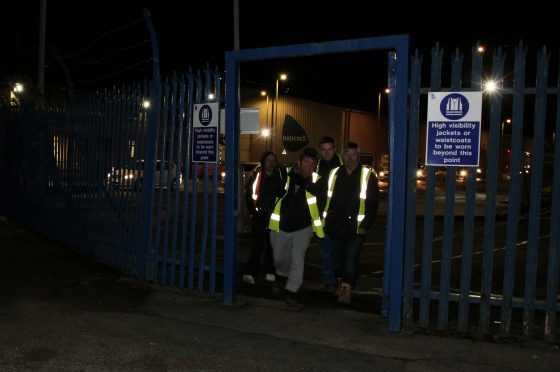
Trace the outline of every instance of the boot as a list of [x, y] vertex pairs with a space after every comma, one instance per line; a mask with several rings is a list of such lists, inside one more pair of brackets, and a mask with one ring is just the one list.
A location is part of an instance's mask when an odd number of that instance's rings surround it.
[[273, 284], [273, 292], [274, 294], [278, 294], [284, 290], [287, 280], [287, 278], [278, 274], [276, 274], [274, 283]]
[[350, 284], [342, 282], [341, 285], [339, 294], [338, 299], [338, 303], [341, 304], [347, 304], [347, 305], [351, 304], [351, 288]]
[[298, 297], [299, 297], [299, 293], [295, 293], [288, 290], [286, 290], [286, 304], [289, 310], [297, 311], [301, 311], [305, 306], [300, 300]]
[[339, 296], [340, 294], [342, 282], [342, 278], [338, 277], [340, 278], [337, 278], [337, 287], [335, 292], [335, 296]]

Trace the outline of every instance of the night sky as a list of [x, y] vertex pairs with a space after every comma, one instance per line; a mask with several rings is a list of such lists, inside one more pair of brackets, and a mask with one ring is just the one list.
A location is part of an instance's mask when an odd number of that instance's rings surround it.
[[[52, 52], [60, 55], [68, 69], [77, 91], [118, 85], [122, 83], [151, 76], [151, 52], [148, 33], [143, 20], [143, 7], [151, 12], [159, 41], [162, 73], [185, 70], [188, 66], [201, 67], [207, 62], [224, 69], [224, 52], [233, 49], [233, 1], [99, 1], [91, 2], [47, 0], [47, 86], [64, 85], [61, 66], [52, 58]], [[558, 66], [559, 23], [548, 9], [534, 1], [522, 8], [484, 9], [485, 2], [423, 2], [411, 7], [395, 2], [346, 1], [327, 7], [324, 2], [285, 1], [269, 2], [240, 0], [240, 43], [242, 49], [408, 33], [413, 48], [418, 48], [426, 55], [437, 40], [445, 49], [447, 57], [457, 46], [468, 52], [478, 39], [492, 51], [500, 44], [510, 51], [521, 38], [529, 45], [529, 55], [544, 44], [553, 51], [551, 66]], [[284, 93], [342, 106], [371, 111], [376, 109], [378, 92], [386, 85], [387, 77], [387, 52], [363, 53], [241, 64], [242, 83], [272, 91], [278, 73], [289, 73], [289, 79], [282, 88]], [[3, 49], [0, 72], [4, 81], [19, 77], [35, 82], [37, 78], [37, 60], [39, 0], [19, 1], [10, 12], [2, 11], [1, 37]], [[555, 72], [550, 83], [555, 86]], [[538, 27], [528, 25], [537, 22]]]

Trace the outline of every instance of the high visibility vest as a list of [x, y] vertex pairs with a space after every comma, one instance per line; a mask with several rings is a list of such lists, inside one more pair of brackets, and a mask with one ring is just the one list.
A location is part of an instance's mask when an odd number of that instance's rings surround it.
[[[314, 233], [320, 238], [323, 238], [324, 236], [323, 226], [317, 204], [317, 198], [312, 194], [306, 191], [306, 198], [312, 221], [312, 225]], [[278, 232], [280, 229], [280, 217], [281, 205], [282, 201], [286, 194], [281, 198], [277, 198], [274, 210], [271, 215], [269, 223], [269, 230]], [[286, 193], [289, 188], [290, 181], [290, 177], [288, 174], [286, 181], [285, 187]], [[315, 172], [312, 177], [315, 183], [318, 178], [318, 176]]]
[[[338, 153], [334, 155], [339, 159], [339, 164], [342, 165], [344, 164], [343, 157]], [[317, 161], [316, 170], [316, 172], [319, 172], [320, 166], [320, 164], [323, 160], [323, 162], [325, 161], [321, 158], [320, 157]]]
[[[367, 187], [370, 176], [374, 174], [374, 170], [366, 166], [362, 166], [361, 172], [360, 193], [360, 198], [358, 215], [356, 219], [357, 221], [356, 232], [358, 233], [359, 228], [361, 223], [365, 217], [365, 205], [367, 194]], [[323, 222], [325, 221], [327, 216], [337, 176], [337, 172], [340, 167], [338, 167], [331, 170], [328, 181], [327, 202], [323, 214]]]
[[[256, 173], [255, 178], [252, 184], [252, 193], [251, 198], [252, 196], [253, 204], [255, 205], [255, 209], [258, 211], [257, 203], [259, 195], [260, 186], [260, 182], [262, 178], [262, 170], [260, 170], [260, 171]], [[276, 170], [279, 174], [280, 179], [282, 179], [282, 172], [278, 169]]]
[[[317, 160], [317, 164], [315, 167], [315, 172], [319, 173], [319, 171], [321, 167], [321, 162], [325, 162], [326, 161], [322, 159], [324, 158], [320, 158]], [[334, 157], [335, 155], [338, 159], [338, 162], [339, 166], [343, 164], [344, 164], [344, 160], [340, 154], [335, 154]]]
[[256, 175], [252, 185], [252, 197], [253, 203], [255, 206], [255, 208], [258, 212], [258, 208], [256, 206], [258, 198], [258, 195], [261, 177], [261, 171], [259, 171]]

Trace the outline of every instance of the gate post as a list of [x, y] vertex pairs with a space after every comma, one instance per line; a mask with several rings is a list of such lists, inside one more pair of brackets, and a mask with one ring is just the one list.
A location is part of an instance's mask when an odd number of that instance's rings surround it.
[[407, 122], [407, 106], [408, 91], [409, 43], [408, 36], [402, 41], [396, 45], [396, 53], [390, 53], [390, 60], [389, 71], [396, 74], [394, 88], [394, 100], [390, 100], [390, 119], [389, 124], [392, 129], [390, 133], [390, 147], [392, 151], [390, 158], [390, 185], [388, 205], [387, 253], [389, 257], [389, 271], [388, 275], [389, 281], [388, 307], [389, 315], [389, 331], [400, 331], [401, 325], [403, 290], [403, 274], [406, 208], [406, 194], [396, 190], [406, 190], [406, 170], [407, 136], [401, 134], [408, 133]]
[[148, 118], [146, 136], [146, 146], [144, 160], [144, 180], [142, 193], [142, 206], [141, 227], [139, 245], [139, 249], [136, 261], [136, 273], [139, 278], [152, 280], [152, 270], [150, 270], [154, 258], [150, 249], [153, 202], [156, 148], [160, 118], [160, 105], [161, 87], [159, 71], [159, 53], [156, 34], [149, 11], [144, 10], [144, 18], [149, 31], [152, 46], [153, 60], [153, 74], [151, 92], [150, 92], [152, 107], [148, 114]]

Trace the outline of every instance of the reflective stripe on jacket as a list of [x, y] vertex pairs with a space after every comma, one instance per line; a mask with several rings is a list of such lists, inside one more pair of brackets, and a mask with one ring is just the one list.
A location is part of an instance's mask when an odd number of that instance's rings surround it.
[[252, 184], [252, 200], [256, 210], [258, 211], [257, 203], [259, 194], [259, 189], [261, 177], [262, 170], [257, 173], [256, 172], [255, 178]]
[[[370, 176], [372, 175], [374, 171], [371, 168], [363, 166], [361, 170], [360, 192], [359, 197], [360, 197], [358, 214], [356, 219], [357, 221], [356, 232], [358, 232], [361, 223], [365, 217], [365, 208], [367, 192], [367, 187]], [[329, 175], [328, 183], [327, 200], [325, 208], [323, 214], [323, 225], [327, 216], [337, 176], [337, 171], [341, 168], [339, 167], [332, 169]]]
[[[317, 204], [317, 198], [312, 194], [306, 190], [305, 192], [307, 203], [311, 217], [313, 230], [318, 237], [323, 238], [324, 236], [323, 225]], [[276, 232], [280, 231], [280, 217], [282, 200], [283, 200], [286, 194], [281, 198], [278, 198], [276, 202], [275, 207], [271, 215], [269, 225], [269, 229]], [[288, 192], [290, 181], [290, 176], [288, 175], [286, 180], [285, 189], [286, 193]], [[314, 173], [312, 179], [315, 180], [319, 177]]]

